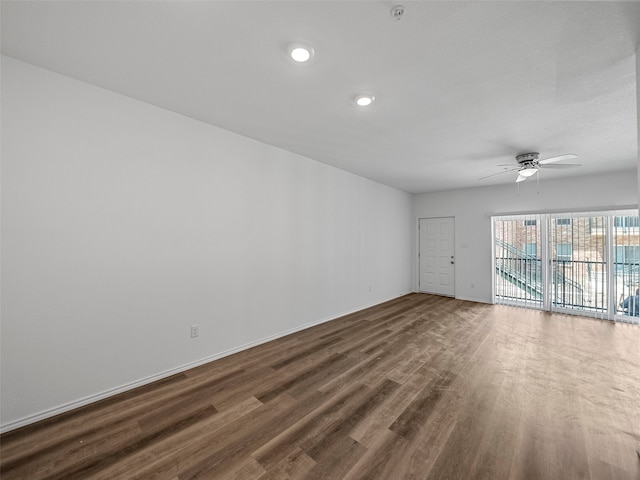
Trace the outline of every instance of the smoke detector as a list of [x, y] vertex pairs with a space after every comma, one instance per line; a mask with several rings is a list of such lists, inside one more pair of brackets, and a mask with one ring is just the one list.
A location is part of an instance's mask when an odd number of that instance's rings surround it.
[[390, 13], [393, 18], [397, 21], [399, 21], [405, 13], [406, 11], [405, 7], [401, 5], [397, 5], [392, 8]]

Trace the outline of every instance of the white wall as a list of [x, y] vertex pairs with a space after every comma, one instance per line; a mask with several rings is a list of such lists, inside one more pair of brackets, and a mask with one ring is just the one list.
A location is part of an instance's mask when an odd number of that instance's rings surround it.
[[[456, 298], [492, 303], [492, 258], [491, 215], [497, 214], [566, 211], [618, 207], [636, 208], [638, 204], [638, 189], [637, 172], [633, 170], [594, 176], [579, 176], [569, 179], [540, 181], [539, 192], [536, 181], [529, 181], [520, 185], [519, 195], [515, 184], [415, 195], [414, 200], [414, 227], [417, 233], [417, 219], [431, 217], [455, 217], [455, 249], [456, 263], [455, 272]], [[415, 286], [417, 290], [417, 275], [414, 275]], [[414, 248], [414, 259], [418, 255]]]
[[[187, 118], [3, 56], [2, 71], [2, 371], [1, 424], [7, 430], [230, 351], [408, 293], [412, 288], [412, 203], [410, 195], [265, 144]], [[189, 338], [191, 324], [200, 324], [200, 338]]]

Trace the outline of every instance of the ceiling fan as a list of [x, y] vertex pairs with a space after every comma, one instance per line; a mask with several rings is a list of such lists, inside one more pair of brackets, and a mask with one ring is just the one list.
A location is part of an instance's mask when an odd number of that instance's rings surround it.
[[537, 152], [521, 153], [515, 157], [518, 165], [509, 164], [497, 165], [505, 167], [513, 167], [500, 172], [486, 176], [479, 179], [480, 180], [488, 178], [497, 175], [510, 172], [517, 171], [518, 175], [516, 179], [517, 184], [536, 174], [540, 168], [568, 168], [580, 166], [580, 164], [556, 163], [565, 160], [577, 158], [577, 154], [568, 153], [540, 160], [539, 159], [540, 154]]

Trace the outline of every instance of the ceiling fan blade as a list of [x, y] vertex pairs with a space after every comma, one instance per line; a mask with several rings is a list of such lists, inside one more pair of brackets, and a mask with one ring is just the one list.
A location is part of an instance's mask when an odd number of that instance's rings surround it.
[[576, 167], [581, 166], [581, 164], [541, 164], [543, 165], [538, 165], [542, 168], [556, 168], [558, 169]]
[[552, 163], [553, 163], [564, 160], [573, 159], [578, 157], [578, 155], [570, 153], [566, 154], [565, 154], [545, 159], [539, 161], [538, 164], [542, 165], [546, 165]]
[[505, 173], [511, 172], [516, 170], [519, 168], [513, 168], [511, 169], [504, 170], [500, 172], [499, 172], [483, 177], [482, 177], [477, 180], [482, 180], [488, 178]]
[[520, 174], [519, 174], [516, 180], [516, 183], [519, 183], [526, 180], [529, 177], [524, 176]]

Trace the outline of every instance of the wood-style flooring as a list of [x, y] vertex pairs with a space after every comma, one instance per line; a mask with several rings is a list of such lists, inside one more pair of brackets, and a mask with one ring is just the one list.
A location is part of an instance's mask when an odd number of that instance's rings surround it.
[[640, 479], [640, 459], [635, 451], [640, 445], [640, 327], [503, 306], [488, 305], [423, 294], [411, 294], [242, 352], [140, 388], [5, 434], [1, 438], [1, 480], [24, 479], [158, 479], [179, 480], [202, 479], [350, 479], [493, 479]]

